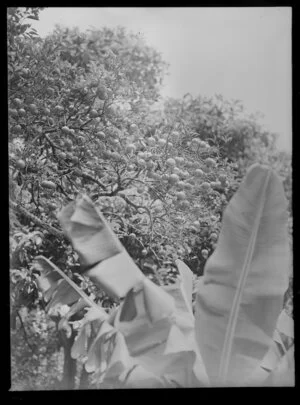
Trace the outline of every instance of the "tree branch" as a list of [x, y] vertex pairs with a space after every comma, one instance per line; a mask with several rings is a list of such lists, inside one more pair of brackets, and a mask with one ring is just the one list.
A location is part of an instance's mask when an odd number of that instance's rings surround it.
[[27, 334], [24, 323], [23, 322], [22, 318], [19, 312], [17, 310], [16, 313], [20, 321], [21, 327], [23, 331], [24, 337], [24, 338], [26, 342], [33, 354], [35, 353], [35, 351], [31, 344], [29, 342]]
[[25, 217], [29, 219], [37, 225], [47, 230], [47, 231], [55, 236], [60, 239], [65, 239], [65, 237], [64, 233], [58, 230], [52, 226], [42, 221], [37, 217], [29, 212], [23, 207], [19, 204], [10, 201], [10, 206], [16, 211], [20, 214], [24, 215]]
[[44, 135], [47, 140], [53, 149], [58, 149], [62, 151], [63, 151], [65, 150], [61, 147], [53, 143], [53, 142], [46, 133]]
[[90, 175], [87, 174], [82, 172], [82, 173], [77, 175], [80, 177], [82, 177], [93, 182], [97, 184], [103, 189], [105, 190], [106, 188], [106, 186], [101, 182]]

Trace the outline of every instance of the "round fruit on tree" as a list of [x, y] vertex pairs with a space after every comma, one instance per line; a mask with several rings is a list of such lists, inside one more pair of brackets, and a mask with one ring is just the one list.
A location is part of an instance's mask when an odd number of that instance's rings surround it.
[[24, 169], [26, 165], [25, 161], [21, 159], [16, 162], [16, 167], [19, 169]]
[[107, 97], [107, 92], [105, 86], [101, 85], [99, 85], [97, 89], [97, 93], [96, 91], [97, 97], [101, 100], [105, 100]]
[[177, 188], [182, 189], [186, 188], [185, 187], [185, 182], [183, 181], [179, 181], [177, 184]]
[[147, 140], [148, 145], [153, 147], [154, 145], [155, 147], [156, 142], [155, 138], [151, 137], [150, 136]]
[[47, 205], [48, 209], [52, 211], [56, 209], [57, 207], [55, 203], [51, 202], [50, 201]]
[[212, 234], [211, 232], [210, 239], [213, 241], [211, 242], [216, 242], [218, 238], [218, 236], [214, 231]]
[[175, 184], [179, 182], [179, 176], [177, 174], [173, 173], [169, 176], [169, 182], [173, 184]]
[[181, 200], [185, 200], [186, 196], [184, 192], [185, 191], [180, 191], [176, 193], [176, 195], [177, 199], [183, 201]]
[[173, 131], [171, 134], [171, 136], [173, 140], [174, 141], [176, 142], [180, 139], [180, 135], [178, 131]]
[[99, 113], [94, 109], [92, 109], [89, 114], [89, 115], [91, 118], [95, 118], [99, 116]]
[[221, 183], [225, 183], [227, 179], [226, 174], [220, 174], [219, 176], [219, 180]]
[[208, 190], [210, 189], [210, 183], [206, 182], [203, 182], [201, 185], [201, 187], [202, 189], [207, 191]]
[[73, 164], [77, 164], [79, 162], [79, 158], [76, 156], [72, 156], [70, 159]]
[[9, 110], [9, 114], [12, 116], [17, 117], [18, 115], [18, 111], [15, 109], [10, 108]]
[[158, 140], [158, 144], [160, 147], [164, 147], [166, 144], [166, 140], [164, 139], [160, 139]]
[[179, 204], [178, 207], [183, 210], [187, 210], [185, 209], [189, 208], [190, 204], [188, 200], [179, 200]]
[[151, 170], [152, 169], [154, 168], [155, 164], [152, 160], [148, 160], [146, 163], [146, 167]]
[[177, 175], [181, 175], [181, 171], [178, 167], [174, 167], [173, 169], [173, 173]]
[[94, 88], [98, 87], [98, 81], [97, 80], [93, 80], [89, 85], [90, 88]]
[[41, 187], [43, 187], [44, 188], [53, 190], [56, 189], [56, 184], [54, 182], [46, 180], [44, 180], [43, 182], [42, 180]]
[[131, 124], [129, 129], [130, 133], [134, 133], [138, 131], [138, 126], [135, 124]]
[[137, 192], [140, 194], [143, 194], [145, 190], [143, 186], [141, 186], [137, 188]]
[[200, 229], [200, 225], [201, 226], [199, 221], [197, 220], [193, 222], [193, 225], [197, 230]]
[[210, 157], [206, 159], [205, 162], [208, 167], [214, 167], [216, 166], [216, 162], [212, 157], [211, 159]]
[[54, 96], [55, 92], [53, 88], [49, 87], [48, 87], [46, 91], [47, 91], [47, 92], [50, 96]]
[[68, 126], [64, 126], [61, 128], [62, 132], [63, 132], [67, 134], [71, 133], [70, 132], [70, 130]]
[[166, 164], [170, 167], [175, 167], [176, 163], [174, 159], [172, 158], [168, 158], [166, 162]]
[[193, 189], [193, 185], [191, 183], [185, 182], [184, 183], [184, 189], [190, 191]]
[[100, 140], [105, 140], [106, 136], [104, 132], [102, 131], [100, 131], [96, 133], [97, 138], [102, 139]]
[[147, 255], [148, 254], [147, 249], [143, 249], [141, 252], [141, 254], [143, 257]]
[[67, 156], [65, 152], [61, 152], [61, 151], [57, 153], [57, 157], [60, 159], [66, 159]]
[[55, 112], [60, 114], [63, 113], [64, 109], [61, 105], [56, 105], [54, 108], [54, 110]]
[[22, 132], [22, 127], [19, 125], [15, 125], [14, 128], [15, 133], [19, 133], [18, 134]]
[[136, 151], [136, 146], [133, 144], [128, 144], [125, 149], [126, 153], [132, 153]]
[[71, 148], [73, 145], [73, 141], [72, 143], [71, 139], [66, 139], [65, 141], [65, 145], [67, 148]]
[[176, 164], [178, 165], [182, 165], [184, 162], [184, 158], [182, 157], [175, 157]]
[[20, 117], [22, 117], [26, 116], [26, 111], [22, 108], [18, 110], [18, 113]]
[[20, 108], [21, 107], [23, 103], [21, 99], [17, 98], [16, 98], [13, 100], [16, 106]]
[[137, 162], [138, 166], [142, 167], [146, 167], [146, 161], [143, 159], [138, 159]]
[[207, 259], [208, 257], [208, 250], [206, 249], [202, 249], [201, 254], [204, 259]]
[[29, 111], [33, 114], [37, 114], [38, 112], [37, 106], [34, 104], [30, 104], [29, 107]]
[[204, 174], [203, 170], [199, 169], [196, 169], [195, 172], [195, 176], [198, 177], [202, 177]]

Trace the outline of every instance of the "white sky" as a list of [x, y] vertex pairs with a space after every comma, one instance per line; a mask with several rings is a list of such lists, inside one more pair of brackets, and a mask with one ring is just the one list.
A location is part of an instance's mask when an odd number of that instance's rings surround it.
[[40, 21], [33, 21], [33, 25], [42, 37], [51, 32], [56, 24], [71, 27], [76, 26], [83, 30], [92, 26], [98, 28], [105, 26], [111, 27], [121, 25], [134, 32], [143, 34], [148, 44], [161, 52], [164, 60], [170, 64], [169, 75], [165, 79], [165, 85], [162, 92], [164, 96], [180, 97], [189, 91], [193, 96], [202, 95], [212, 96], [217, 93], [228, 99], [240, 99], [249, 113], [260, 111], [265, 115], [263, 122], [266, 128], [280, 134], [278, 146], [291, 151], [291, 101], [291, 8], [287, 7], [201, 8], [152, 7], [128, 8], [117, 7], [113, 8], [53, 8], [44, 9], [40, 14]]

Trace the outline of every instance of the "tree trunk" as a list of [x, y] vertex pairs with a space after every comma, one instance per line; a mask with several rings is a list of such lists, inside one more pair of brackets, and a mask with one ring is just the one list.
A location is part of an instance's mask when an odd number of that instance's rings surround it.
[[81, 372], [81, 373], [79, 385], [79, 389], [87, 389], [88, 387], [88, 375], [89, 375], [86, 370], [85, 367], [85, 365], [84, 364]]
[[64, 356], [63, 377], [61, 383], [61, 389], [66, 390], [70, 390], [75, 389], [75, 381], [77, 366], [77, 361], [71, 357], [71, 349], [74, 342], [75, 335], [74, 331], [70, 337], [71, 338], [67, 338], [64, 331], [59, 332], [60, 338], [64, 351]]

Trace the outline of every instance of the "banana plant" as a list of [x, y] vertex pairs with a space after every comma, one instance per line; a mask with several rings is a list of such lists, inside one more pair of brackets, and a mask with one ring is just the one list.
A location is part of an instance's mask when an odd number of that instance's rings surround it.
[[290, 256], [287, 226], [287, 203], [281, 183], [277, 175], [266, 167], [255, 165], [249, 169], [243, 182], [225, 210], [218, 244], [214, 253], [207, 262], [204, 275], [198, 286], [196, 301], [196, 339], [203, 357], [211, 383], [218, 386], [242, 386], [246, 385], [270, 348], [278, 319], [282, 309], [284, 294], [288, 287], [288, 271], [290, 264]]
[[39, 285], [50, 308], [63, 304], [69, 306], [69, 311], [61, 321], [66, 326], [71, 315], [83, 308], [87, 309], [72, 350], [73, 358], [84, 360], [86, 371], [92, 374], [99, 387], [136, 388], [200, 387], [225, 386], [273, 386], [294, 384], [293, 321], [283, 309], [283, 297], [288, 285], [289, 266], [291, 261], [288, 241], [286, 201], [280, 179], [272, 170], [260, 165], [253, 165], [248, 171], [241, 185], [224, 212], [222, 226], [217, 248], [207, 262], [204, 273], [197, 286], [194, 316], [192, 307], [193, 273], [180, 259], [176, 263], [180, 274], [176, 283], [168, 286], [158, 286], [146, 278], [130, 257], [102, 215], [87, 196], [82, 196], [64, 208], [58, 216], [62, 227], [79, 255], [82, 265], [87, 268], [84, 274], [111, 296], [120, 299], [120, 305], [109, 314], [96, 304], [54, 264], [42, 256], [36, 258], [35, 265], [40, 271]]

